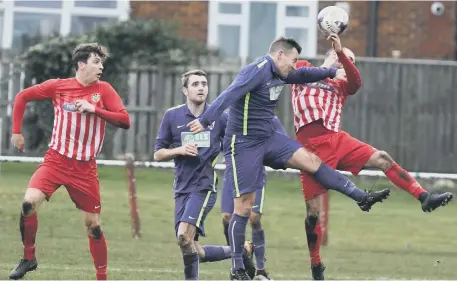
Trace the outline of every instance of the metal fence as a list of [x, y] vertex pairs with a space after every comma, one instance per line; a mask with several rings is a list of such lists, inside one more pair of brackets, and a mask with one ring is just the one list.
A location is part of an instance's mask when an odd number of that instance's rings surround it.
[[[390, 153], [396, 161], [409, 170], [433, 172], [457, 172], [457, 165], [453, 155], [457, 153], [456, 113], [457, 103], [455, 90], [457, 85], [457, 63], [438, 61], [378, 59], [369, 58], [360, 58], [356, 63], [363, 76], [363, 87], [357, 94], [348, 99], [343, 115], [343, 129], [361, 140]], [[153, 67], [133, 69], [129, 71], [129, 89], [125, 102], [131, 117], [132, 127], [128, 130], [118, 130], [113, 137], [112, 151], [114, 156], [130, 152], [143, 159], [151, 159], [156, 136], [163, 114], [167, 108], [184, 103], [185, 98], [181, 91], [180, 75], [189, 68], [169, 68]], [[1, 146], [4, 154], [12, 152], [9, 142], [10, 132], [10, 112], [7, 106], [22, 87], [23, 77], [20, 66], [3, 63], [0, 69], [0, 117], [2, 124]], [[240, 69], [240, 65], [202, 67], [209, 75], [209, 101], [214, 100], [229, 84]], [[294, 137], [292, 109], [288, 87], [284, 87], [277, 113], [290, 136]], [[314, 64], [319, 65], [319, 60], [311, 60]]]

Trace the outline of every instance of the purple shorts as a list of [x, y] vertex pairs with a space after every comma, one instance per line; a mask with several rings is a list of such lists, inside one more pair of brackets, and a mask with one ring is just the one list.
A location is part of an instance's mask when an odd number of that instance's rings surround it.
[[197, 235], [205, 236], [204, 225], [204, 221], [206, 217], [211, 210], [214, 206], [216, 202], [217, 197], [217, 193], [211, 190], [202, 190], [191, 193], [179, 194], [175, 196], [175, 233], [177, 233], [180, 222], [185, 222], [197, 226]]
[[263, 180], [264, 166], [268, 166], [274, 169], [286, 169], [286, 164], [295, 152], [302, 147], [301, 144], [292, 139], [288, 136], [281, 133], [275, 132], [271, 137], [260, 139], [255, 139], [237, 135], [227, 136], [224, 139], [224, 152], [226, 164], [226, 170], [224, 180], [229, 185], [234, 187], [233, 198], [238, 197], [243, 194], [253, 192], [264, 187]]

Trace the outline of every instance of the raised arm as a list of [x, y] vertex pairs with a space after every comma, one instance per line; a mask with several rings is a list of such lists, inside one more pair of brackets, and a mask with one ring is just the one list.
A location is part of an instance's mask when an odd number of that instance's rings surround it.
[[346, 90], [346, 92], [350, 95], [354, 94], [361, 88], [362, 84], [362, 79], [361, 75], [359, 71], [356, 67], [355, 65], [343, 51], [337, 53], [339, 60], [343, 66], [345, 73], [346, 73], [347, 81], [344, 82], [344, 86]]
[[22, 130], [22, 124], [27, 102], [38, 100], [52, 99], [55, 95], [56, 84], [58, 80], [56, 79], [51, 79], [44, 82], [30, 87], [23, 90], [16, 95], [14, 102], [13, 108], [12, 129], [12, 134], [21, 134]]

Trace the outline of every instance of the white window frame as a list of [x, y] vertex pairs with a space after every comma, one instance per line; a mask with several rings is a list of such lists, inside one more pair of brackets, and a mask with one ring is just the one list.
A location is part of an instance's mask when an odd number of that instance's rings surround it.
[[[225, 25], [240, 26], [240, 34], [239, 47], [240, 57], [245, 59], [248, 55], [249, 33], [249, 25], [250, 3], [241, 1], [221, 1], [218, 0], [214, 1], [209, 1], [208, 26], [208, 34], [207, 41], [209, 47], [218, 47], [218, 29], [219, 25]], [[241, 4], [241, 14], [227, 14], [219, 13], [219, 3]]]
[[[255, 1], [249, 1], [211, 0], [208, 6], [208, 32], [207, 43], [209, 47], [218, 47], [218, 25], [231, 25], [240, 27], [240, 37], [239, 54], [242, 61], [245, 62], [248, 56], [249, 46], [250, 3]], [[317, 20], [318, 0], [313, 1], [305, 1], [301, 2], [295, 1], [275, 1], [277, 5], [276, 14], [276, 25], [275, 38], [284, 35], [286, 28], [307, 28], [308, 34], [306, 52], [301, 54], [304, 57], [315, 57], [317, 53]], [[307, 17], [286, 17], [286, 6], [298, 6], [307, 7], [309, 12]], [[227, 14], [219, 13], [219, 3], [241, 4], [241, 14]], [[267, 1], [257, 1], [260, 2], [269, 2]]]
[[[317, 53], [317, 19], [318, 1], [308, 1], [304, 2], [290, 1], [277, 1], [277, 12], [276, 33], [276, 37], [286, 34], [285, 33], [286, 28], [306, 28], [308, 37], [307, 40], [306, 53], [301, 52], [301, 56], [306, 57], [315, 57]], [[290, 17], [286, 16], [286, 6], [293, 6], [308, 7], [308, 17]]]
[[14, 1], [9, 0], [0, 2], [0, 10], [3, 10], [4, 15], [2, 45], [2, 49], [11, 49], [13, 40], [14, 18], [15, 12], [51, 14], [56, 14], [61, 16], [60, 29], [60, 35], [66, 36], [70, 34], [72, 16], [80, 16], [101, 17], [105, 18], [110, 17], [116, 18], [120, 21], [128, 20], [130, 13], [130, 2], [125, 0], [117, 0], [117, 7], [112, 9], [108, 8], [79, 7], [75, 7], [74, 0], [62, 0], [62, 4], [61, 8], [45, 8], [29, 7], [15, 6]]

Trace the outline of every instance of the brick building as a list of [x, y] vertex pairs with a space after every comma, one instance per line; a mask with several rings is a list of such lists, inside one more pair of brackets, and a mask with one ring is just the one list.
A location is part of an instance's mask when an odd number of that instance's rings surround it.
[[[327, 1], [303, 1], [249, 2], [199, 1], [131, 1], [131, 17], [155, 17], [177, 21], [181, 23], [180, 31], [183, 36], [195, 38], [214, 46], [221, 47], [227, 56], [255, 57], [265, 52], [265, 43], [280, 35], [293, 36], [299, 39], [304, 47], [304, 56], [313, 56], [324, 53], [329, 45], [315, 27], [318, 10], [335, 3]], [[456, 28], [457, 6], [455, 2], [442, 2], [442, 14], [432, 13], [431, 5], [435, 2], [429, 1], [350, 1], [338, 3], [348, 10], [350, 17], [350, 25], [345, 34], [341, 37], [344, 45], [352, 49], [359, 56], [391, 57], [398, 54], [403, 58], [438, 59], [456, 60], [457, 48], [456, 44], [457, 36]]]

